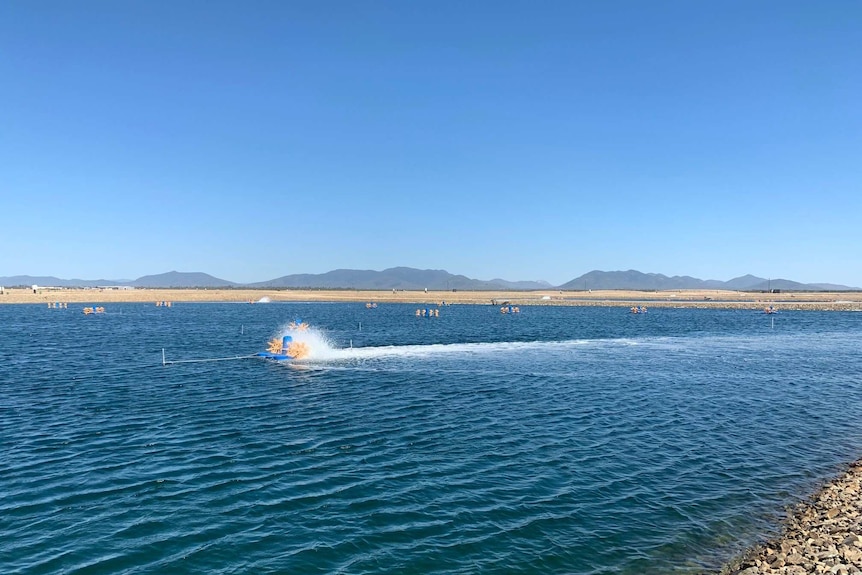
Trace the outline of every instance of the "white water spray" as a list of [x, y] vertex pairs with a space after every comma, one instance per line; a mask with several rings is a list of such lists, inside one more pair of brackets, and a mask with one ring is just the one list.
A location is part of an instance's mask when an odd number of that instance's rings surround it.
[[290, 336], [294, 342], [305, 344], [309, 354], [298, 361], [318, 360], [316, 361], [333, 359], [333, 354], [337, 355], [338, 351], [329, 339], [322, 331], [315, 327], [304, 324], [299, 324], [307, 327], [298, 330], [295, 323], [293, 322], [282, 327], [279, 332], [278, 340], [285, 336]]

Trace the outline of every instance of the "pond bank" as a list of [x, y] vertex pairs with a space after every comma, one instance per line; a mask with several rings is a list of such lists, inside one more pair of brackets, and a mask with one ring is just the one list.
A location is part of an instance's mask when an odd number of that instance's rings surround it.
[[844, 474], [826, 483], [822, 489], [807, 500], [798, 504], [789, 511], [782, 533], [778, 537], [752, 548], [730, 563], [721, 571], [721, 575], [801, 575], [814, 574], [857, 575], [862, 574], [862, 459], [852, 464]]

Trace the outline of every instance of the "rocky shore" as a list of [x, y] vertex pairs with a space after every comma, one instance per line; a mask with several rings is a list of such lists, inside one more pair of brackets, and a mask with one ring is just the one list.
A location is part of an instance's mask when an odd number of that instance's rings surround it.
[[841, 476], [829, 482], [812, 498], [797, 505], [790, 511], [780, 536], [751, 549], [723, 569], [720, 575], [796, 575], [819, 574], [842, 575], [862, 575], [862, 461], [857, 461]]

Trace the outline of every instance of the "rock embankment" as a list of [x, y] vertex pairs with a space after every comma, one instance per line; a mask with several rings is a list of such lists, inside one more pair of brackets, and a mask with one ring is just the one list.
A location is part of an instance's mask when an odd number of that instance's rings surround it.
[[817, 494], [808, 501], [799, 504], [792, 509], [786, 521], [783, 533], [777, 538], [750, 550], [731, 566], [722, 570], [722, 575], [768, 575], [772, 574], [793, 575], [823, 574], [838, 575], [862, 575], [862, 461], [858, 461], [842, 476], [830, 482]]

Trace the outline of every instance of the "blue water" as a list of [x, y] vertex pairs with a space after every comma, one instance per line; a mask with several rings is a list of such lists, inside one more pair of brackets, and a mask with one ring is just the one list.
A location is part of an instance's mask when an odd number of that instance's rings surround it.
[[[448, 306], [435, 318], [416, 318], [415, 305], [307, 304], [176, 304], [170, 309], [141, 304], [105, 304], [106, 314], [86, 316], [79, 309], [0, 305], [0, 573], [576, 573], [696, 573], [712, 569], [775, 528], [783, 509], [862, 454], [862, 313], [790, 312], [772, 316], [740, 310], [651, 309], [647, 315], [632, 315], [624, 308], [522, 307], [519, 315], [503, 315], [493, 306]], [[292, 366], [252, 359], [161, 366], [163, 347], [168, 360], [237, 357], [260, 351], [297, 316], [311, 324], [312, 358]]]

